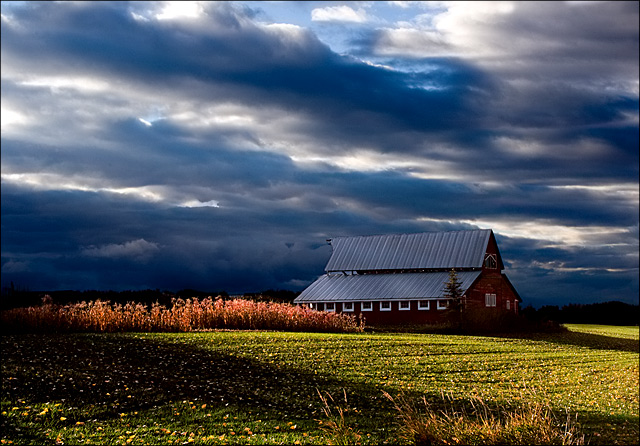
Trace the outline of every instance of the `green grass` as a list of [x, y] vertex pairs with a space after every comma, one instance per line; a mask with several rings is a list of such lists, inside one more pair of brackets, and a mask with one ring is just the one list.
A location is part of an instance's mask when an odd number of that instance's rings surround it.
[[630, 339], [638, 340], [640, 337], [640, 327], [636, 326], [610, 326], [604, 325], [582, 324], [563, 324], [571, 331], [606, 336], [615, 338]]
[[446, 395], [448, 403], [464, 404], [479, 399], [489, 406], [502, 407], [544, 402], [560, 415], [575, 414], [590, 444], [638, 444], [638, 339], [578, 331], [573, 325], [570, 332], [517, 338], [384, 333], [334, 334], [234, 331], [187, 333], [87, 334], [2, 336], [2, 443], [29, 444], [128, 444], [313, 444], [335, 442], [327, 431], [330, 421], [318, 393], [333, 395], [334, 413], [342, 412], [347, 429], [363, 444], [397, 443], [399, 430], [397, 410], [383, 392], [417, 402], [424, 396], [434, 408], [442, 404], [442, 395]]

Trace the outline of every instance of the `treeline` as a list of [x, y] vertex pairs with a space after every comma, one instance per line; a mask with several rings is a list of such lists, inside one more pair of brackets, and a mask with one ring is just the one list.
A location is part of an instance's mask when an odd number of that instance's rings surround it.
[[40, 305], [44, 296], [48, 295], [54, 303], [62, 305], [101, 300], [124, 305], [131, 302], [149, 305], [156, 303], [169, 307], [174, 299], [186, 299], [193, 298], [204, 299], [208, 297], [218, 297], [224, 300], [235, 298], [260, 302], [292, 303], [299, 293], [288, 290], [278, 290], [270, 289], [253, 293], [246, 293], [236, 296], [231, 296], [224, 290], [203, 291], [192, 289], [185, 289], [175, 292], [157, 289], [117, 291], [85, 290], [33, 291], [11, 287], [2, 288], [0, 309], [5, 310], [14, 308], [29, 307]]
[[80, 291], [74, 290], [44, 291], [27, 291], [3, 292], [1, 306], [3, 310], [14, 308], [29, 307], [40, 305], [44, 296], [47, 294], [54, 303], [63, 305], [94, 301], [100, 300], [123, 304], [128, 302], [132, 302], [150, 305], [156, 302], [166, 306], [176, 294], [158, 290], [147, 290], [109, 291], [90, 290]]
[[521, 310], [520, 314], [529, 320], [537, 322], [542, 321], [552, 321], [560, 323], [596, 324], [609, 325], [623, 325], [628, 326], [639, 325], [640, 321], [640, 306], [628, 304], [618, 301], [609, 301], [609, 302], [589, 304], [569, 304], [561, 307], [551, 305], [543, 306], [538, 309], [528, 306]]
[[269, 289], [258, 293], [245, 293], [242, 297], [249, 300], [258, 301], [258, 302], [263, 301], [285, 303], [293, 303], [293, 300], [301, 293], [288, 290], [279, 290]]

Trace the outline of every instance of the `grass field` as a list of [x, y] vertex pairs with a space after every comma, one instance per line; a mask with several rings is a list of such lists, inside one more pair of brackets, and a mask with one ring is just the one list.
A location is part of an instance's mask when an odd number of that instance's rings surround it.
[[382, 392], [416, 401], [423, 396], [435, 407], [444, 404], [442, 397], [461, 405], [478, 398], [488, 405], [517, 406], [543, 401], [551, 406], [561, 420], [577, 414], [580, 427], [590, 444], [638, 444], [638, 382], [639, 364], [637, 327], [570, 326], [571, 332], [514, 338], [382, 333], [327, 334], [250, 331], [225, 331], [190, 333], [157, 333], [26, 335], [2, 336], [2, 444], [315, 444], [336, 441], [325, 429], [330, 420], [326, 415], [318, 391], [328, 400], [335, 417], [340, 407], [354, 439], [363, 444], [398, 443], [398, 413]]
[[616, 338], [638, 340], [640, 337], [640, 327], [636, 326], [609, 326], [585, 324], [564, 324], [570, 331], [575, 332], [592, 334]]

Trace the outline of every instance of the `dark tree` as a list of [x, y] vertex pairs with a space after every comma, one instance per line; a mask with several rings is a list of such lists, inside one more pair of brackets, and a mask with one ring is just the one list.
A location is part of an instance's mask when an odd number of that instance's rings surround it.
[[447, 298], [449, 302], [449, 312], [450, 316], [459, 329], [461, 328], [463, 307], [464, 306], [463, 299], [464, 293], [462, 288], [462, 284], [458, 278], [456, 271], [453, 268], [449, 273], [448, 279], [445, 283], [443, 297]]

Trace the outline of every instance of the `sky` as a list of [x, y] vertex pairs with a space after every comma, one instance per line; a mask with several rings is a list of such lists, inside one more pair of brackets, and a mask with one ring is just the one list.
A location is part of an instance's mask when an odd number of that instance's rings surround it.
[[332, 251], [326, 239], [341, 236], [483, 229], [494, 230], [508, 276], [527, 306], [585, 304], [614, 300], [639, 304], [639, 3], [635, 2], [298, 2], [1, 2], [1, 283], [33, 290], [224, 290], [231, 294], [273, 289], [302, 290], [322, 274]]

